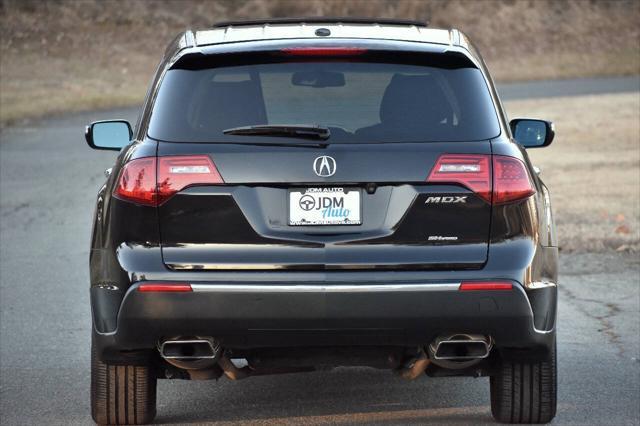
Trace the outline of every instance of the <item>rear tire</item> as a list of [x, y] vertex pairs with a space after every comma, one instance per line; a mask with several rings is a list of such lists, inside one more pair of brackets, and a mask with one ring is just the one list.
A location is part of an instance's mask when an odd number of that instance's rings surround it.
[[498, 373], [490, 378], [491, 406], [493, 417], [498, 421], [504, 423], [548, 423], [555, 417], [557, 400], [557, 371], [556, 346], [555, 341], [548, 358], [542, 361], [534, 362], [503, 361]]
[[111, 365], [103, 363], [98, 357], [95, 343], [92, 338], [91, 353], [91, 410], [93, 419], [97, 424], [104, 425], [112, 424], [125, 425], [145, 424], [153, 421], [156, 413], [156, 377], [148, 366], [120, 365]]

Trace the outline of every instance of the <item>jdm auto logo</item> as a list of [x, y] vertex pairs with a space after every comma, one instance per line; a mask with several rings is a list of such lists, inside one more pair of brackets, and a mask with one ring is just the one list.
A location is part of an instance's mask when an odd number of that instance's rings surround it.
[[299, 205], [304, 211], [308, 211], [312, 210], [315, 206], [316, 202], [315, 203], [315, 198], [309, 195], [303, 195], [299, 200]]
[[329, 177], [335, 174], [337, 168], [335, 159], [329, 156], [320, 156], [315, 159], [313, 165], [313, 169], [316, 174], [320, 177]]

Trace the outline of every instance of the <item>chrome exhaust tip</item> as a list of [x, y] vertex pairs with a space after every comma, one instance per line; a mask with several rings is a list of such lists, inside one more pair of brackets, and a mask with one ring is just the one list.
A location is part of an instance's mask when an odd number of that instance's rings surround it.
[[470, 334], [455, 334], [437, 337], [429, 346], [428, 350], [430, 357], [436, 364], [446, 368], [465, 368], [474, 364], [488, 357], [491, 351], [493, 345], [491, 337], [482, 335]]
[[184, 338], [180, 337], [164, 340], [159, 344], [158, 349], [161, 357], [168, 363], [180, 368], [188, 370], [198, 370], [211, 367], [216, 364], [221, 355], [222, 351], [220, 343], [216, 340], [212, 338], [195, 337]]
[[490, 350], [488, 342], [481, 340], [459, 339], [451, 340], [439, 342], [434, 350], [434, 359], [439, 360], [458, 360], [481, 359], [488, 357]]
[[159, 348], [159, 352], [164, 359], [192, 360], [207, 359], [215, 359], [219, 356], [220, 346], [218, 342], [212, 339], [198, 339], [186, 339], [166, 340], [162, 342]]

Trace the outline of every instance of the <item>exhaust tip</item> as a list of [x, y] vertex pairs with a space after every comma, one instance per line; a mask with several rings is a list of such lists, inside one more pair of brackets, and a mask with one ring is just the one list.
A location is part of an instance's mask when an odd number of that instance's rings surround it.
[[214, 359], [218, 358], [220, 351], [220, 344], [216, 341], [212, 339], [176, 339], [174, 340], [166, 340], [160, 345], [159, 352], [164, 359], [173, 360], [191, 360]]
[[453, 340], [451, 341], [441, 342], [437, 348], [434, 355], [435, 359], [444, 360], [461, 360], [480, 359], [488, 357], [489, 353], [489, 348], [486, 342], [482, 341]]
[[488, 357], [492, 348], [492, 340], [489, 336], [470, 334], [455, 334], [438, 337], [429, 346], [429, 353], [432, 359], [436, 361], [442, 360], [447, 361], [462, 362], [467, 361], [480, 360]]

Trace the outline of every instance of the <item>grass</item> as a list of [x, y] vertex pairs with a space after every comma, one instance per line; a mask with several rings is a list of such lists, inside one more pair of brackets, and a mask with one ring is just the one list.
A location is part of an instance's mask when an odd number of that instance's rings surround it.
[[166, 45], [178, 33], [187, 28], [207, 28], [213, 22], [229, 19], [281, 16], [346, 16], [401, 17], [430, 21], [434, 27], [455, 27], [465, 31], [480, 48], [496, 81], [507, 81], [553, 78], [640, 74], [640, 2], [629, 0], [610, 1], [552, 0], [516, 0], [505, 2], [486, 0], [219, 0], [163, 0], [61, 0], [53, 1], [25, 0], [0, 0], [0, 126], [63, 112], [141, 104], [147, 85]]
[[611, 250], [638, 252], [640, 248], [640, 93], [573, 97], [507, 102], [506, 108], [510, 117], [529, 117], [550, 119], [556, 123], [556, 139], [549, 148], [528, 150], [534, 164], [542, 169], [542, 177], [551, 192], [560, 245], [563, 250], [577, 252], [597, 252]]
[[[37, 53], [28, 53], [18, 61], [2, 61], [0, 68], [2, 75], [0, 82], [0, 121], [5, 124], [15, 123], [27, 118], [36, 118], [55, 114], [79, 111], [142, 104], [152, 72], [139, 64], [115, 66], [88, 61], [78, 57], [61, 58], [57, 57], [40, 58]], [[155, 61], [149, 58], [149, 64]]]

